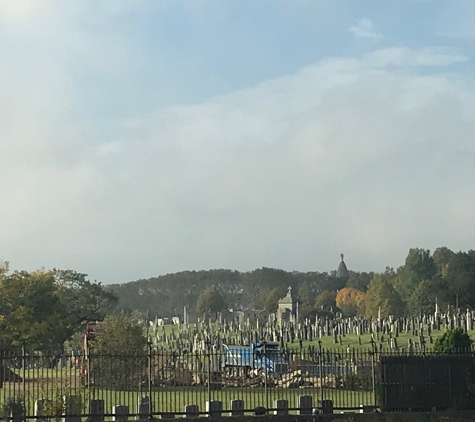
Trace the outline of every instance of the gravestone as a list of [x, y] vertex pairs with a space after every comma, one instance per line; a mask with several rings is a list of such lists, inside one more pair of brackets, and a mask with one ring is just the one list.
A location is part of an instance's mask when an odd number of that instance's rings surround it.
[[319, 405], [322, 410], [323, 414], [333, 414], [333, 401], [331, 400], [324, 400], [319, 402]]
[[104, 400], [98, 399], [94, 399], [96, 400], [91, 400], [89, 406], [89, 417], [88, 422], [104, 422]]
[[185, 414], [184, 417], [187, 418], [198, 418], [199, 416], [199, 409], [198, 405], [192, 404], [190, 405], [185, 405], [184, 410]]
[[65, 407], [63, 417], [63, 422], [81, 422], [81, 406], [82, 408], [81, 396], [70, 395], [65, 397]]
[[138, 398], [137, 411], [138, 416], [137, 417], [138, 420], [148, 419], [150, 415], [151, 411], [151, 404], [150, 397], [148, 396], [142, 396]]
[[222, 405], [222, 401], [206, 401], [206, 411], [210, 417], [221, 417], [222, 415], [222, 411], [223, 407]]
[[231, 409], [230, 416], [244, 416], [244, 401], [240, 399], [234, 399], [236, 400], [231, 400]]
[[288, 400], [283, 399], [279, 399], [275, 401], [275, 407], [276, 409], [274, 413], [276, 414], [274, 415], [288, 415], [289, 409]]
[[312, 400], [312, 396], [306, 395], [302, 395], [298, 397], [298, 414], [301, 415], [311, 415], [312, 411], [313, 404]]
[[373, 408], [372, 406], [364, 405], [360, 405], [360, 413], [371, 413], [373, 412]]
[[128, 406], [120, 405], [115, 405], [117, 406], [113, 406], [112, 410], [113, 416], [113, 421], [116, 422], [128, 422], [129, 408]]
[[254, 408], [253, 413], [254, 416], [262, 416], [268, 414], [268, 413], [267, 409], [263, 406], [258, 406]]

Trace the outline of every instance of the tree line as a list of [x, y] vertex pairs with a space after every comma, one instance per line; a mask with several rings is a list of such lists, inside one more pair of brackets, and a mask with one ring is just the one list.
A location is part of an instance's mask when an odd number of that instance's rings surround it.
[[186, 271], [128, 283], [104, 286], [99, 282], [89, 280], [87, 275], [71, 270], [9, 271], [8, 263], [0, 263], [0, 351], [15, 348], [26, 348], [40, 350], [59, 350], [76, 333], [81, 332], [88, 321], [102, 320], [107, 314], [114, 314], [138, 312], [149, 319], [182, 315], [184, 306], [202, 315], [229, 309], [251, 308], [276, 311], [278, 302], [291, 286], [299, 301], [299, 318], [311, 318], [318, 314], [332, 315], [340, 311], [346, 316], [372, 317], [393, 315], [398, 316], [434, 312], [435, 304], [442, 310], [448, 308], [475, 308], [475, 250], [454, 252], [444, 246], [432, 251], [416, 248], [410, 249], [403, 265], [396, 269], [387, 268], [382, 272], [356, 272], [350, 270], [347, 278], [338, 277], [336, 272], [290, 272], [279, 269], [263, 268], [248, 272], [221, 269], [206, 271]]
[[[290, 285], [296, 292], [301, 284], [305, 284], [314, 293], [327, 290], [334, 291], [343, 288], [347, 282], [338, 278], [335, 271], [329, 273], [323, 272], [288, 272], [280, 269], [268, 268], [261, 268], [247, 272], [241, 272], [225, 269], [215, 269], [207, 271], [185, 271], [122, 284], [114, 284], [105, 286], [119, 298], [117, 309], [129, 312], [137, 310], [150, 318], [183, 315], [183, 308], [200, 313], [207, 311], [214, 312], [226, 309], [236, 309], [252, 307], [263, 309], [274, 309], [277, 305], [277, 300], [285, 295]], [[363, 277], [360, 273], [354, 273], [356, 278]]]
[[326, 272], [290, 272], [279, 269], [263, 268], [248, 272], [241, 272], [222, 269], [206, 271], [186, 271], [123, 284], [107, 286], [118, 296], [118, 309], [128, 311], [137, 310], [151, 318], [182, 315], [184, 306], [201, 314], [220, 311], [230, 308], [237, 309], [243, 308], [266, 309], [275, 313], [279, 298], [284, 297], [290, 285], [300, 302], [300, 314], [302, 318], [312, 317], [319, 313], [334, 313], [339, 311], [348, 316], [358, 315], [367, 317], [380, 315], [411, 315], [423, 312], [433, 312], [437, 301], [440, 310], [449, 306], [457, 308], [475, 308], [475, 250], [454, 252], [446, 247], [441, 247], [432, 251], [419, 248], [410, 249], [403, 265], [396, 269], [387, 267], [383, 272], [357, 272], [349, 270], [349, 278], [339, 278], [336, 271]]

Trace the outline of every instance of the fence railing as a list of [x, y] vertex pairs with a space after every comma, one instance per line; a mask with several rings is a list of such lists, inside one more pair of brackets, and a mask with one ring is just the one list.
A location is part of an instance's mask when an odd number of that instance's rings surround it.
[[104, 415], [114, 415], [114, 406], [127, 406], [129, 415], [147, 412], [151, 415], [168, 414], [185, 414], [187, 405], [196, 405], [199, 413], [206, 412], [214, 402], [222, 402], [222, 412], [228, 413], [236, 409], [246, 412], [254, 411], [258, 407], [265, 407], [269, 412], [287, 407], [290, 412], [297, 412], [307, 407], [317, 406], [319, 401], [331, 400], [336, 409], [353, 409], [375, 405], [374, 384], [377, 369], [373, 357], [369, 353], [355, 350], [350, 352], [309, 349], [289, 352], [285, 354], [275, 351], [264, 352], [258, 355], [251, 352], [240, 361], [235, 351], [229, 352], [215, 351], [179, 354], [164, 350], [150, 350], [139, 355], [90, 354], [86, 356], [73, 354], [51, 355], [42, 354], [0, 353], [0, 404], [3, 410], [3, 416], [22, 410], [28, 416], [59, 417], [69, 410], [82, 415], [91, 414], [90, 403], [102, 403]]
[[[310, 413], [312, 408], [330, 403], [335, 410], [371, 409], [379, 406], [382, 399], [390, 393], [384, 393], [382, 382], [394, 385], [387, 373], [398, 373], [396, 369], [388, 370], [388, 361], [383, 359], [384, 353], [360, 350], [330, 350], [309, 348], [281, 353], [276, 350], [239, 356], [236, 350], [177, 354], [166, 350], [149, 350], [141, 354], [131, 355], [93, 354], [86, 355], [0, 352], [0, 411], [3, 418], [36, 418], [42, 421], [61, 418], [99, 415], [120, 420], [120, 415], [161, 416], [193, 414], [242, 414], [256, 411], [256, 408], [265, 408], [267, 412]], [[423, 359], [418, 361], [419, 366], [425, 364]]]

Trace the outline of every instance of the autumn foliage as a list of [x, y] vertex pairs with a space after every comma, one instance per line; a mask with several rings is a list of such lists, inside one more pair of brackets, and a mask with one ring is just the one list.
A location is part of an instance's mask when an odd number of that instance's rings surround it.
[[348, 316], [355, 315], [357, 310], [365, 295], [365, 293], [356, 289], [350, 287], [346, 287], [340, 290], [339, 290], [336, 296], [336, 306], [341, 309], [344, 314]]

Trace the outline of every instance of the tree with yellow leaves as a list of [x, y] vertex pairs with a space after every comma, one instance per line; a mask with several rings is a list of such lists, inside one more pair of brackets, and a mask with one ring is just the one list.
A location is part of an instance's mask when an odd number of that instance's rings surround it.
[[346, 287], [340, 290], [339, 290], [336, 296], [336, 306], [342, 310], [344, 316], [353, 316], [357, 314], [357, 310], [365, 295], [365, 293], [356, 289], [350, 287]]

